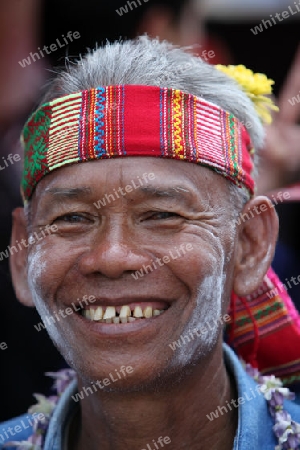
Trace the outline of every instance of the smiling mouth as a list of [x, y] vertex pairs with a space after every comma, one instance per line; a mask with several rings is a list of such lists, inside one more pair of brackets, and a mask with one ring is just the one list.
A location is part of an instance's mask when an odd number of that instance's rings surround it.
[[148, 320], [158, 316], [164, 313], [168, 308], [167, 306], [162, 309], [155, 308], [153, 305], [147, 304], [143, 305], [139, 305], [129, 304], [130, 305], [114, 306], [106, 306], [90, 307], [86, 308], [81, 311], [81, 315], [88, 320], [94, 322], [105, 323], [109, 324], [112, 323], [116, 324], [120, 323], [124, 324], [133, 322], [137, 320]]

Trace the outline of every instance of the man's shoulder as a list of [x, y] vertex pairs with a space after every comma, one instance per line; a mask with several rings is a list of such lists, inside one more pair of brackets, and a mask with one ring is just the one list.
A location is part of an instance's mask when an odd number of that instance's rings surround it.
[[[25, 414], [24, 415], [14, 418], [8, 421], [4, 422], [0, 424], [0, 450], [5, 449], [4, 444], [14, 441], [23, 441], [28, 439], [33, 433], [33, 423], [34, 421], [31, 415]], [[13, 449], [16, 447], [9, 447], [9, 449]]]

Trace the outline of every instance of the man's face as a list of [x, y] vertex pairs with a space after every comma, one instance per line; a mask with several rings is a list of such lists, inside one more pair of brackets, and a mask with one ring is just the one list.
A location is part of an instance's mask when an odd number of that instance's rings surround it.
[[[51, 316], [56, 320], [48, 327], [51, 337], [65, 358], [83, 379], [90, 380], [105, 378], [123, 365], [133, 367], [132, 377], [115, 384], [114, 388], [139, 386], [156, 380], [166, 374], [180, 373], [192, 363], [200, 362], [215, 348], [221, 333], [221, 325], [215, 323], [226, 313], [232, 285], [235, 238], [234, 222], [229, 219], [228, 182], [220, 176], [205, 168], [188, 163], [146, 157], [97, 161], [75, 165], [58, 170], [47, 176], [39, 183], [33, 197], [30, 233], [38, 232], [48, 225], [57, 225], [58, 231], [28, 247], [28, 278], [34, 302], [44, 321]], [[118, 313], [125, 304], [133, 311], [136, 306], [165, 312], [159, 315], [119, 324], [93, 321], [86, 317], [89, 313], [77, 311], [69, 315], [58, 313], [82, 302], [84, 296], [96, 299], [85, 308], [115, 306]], [[195, 329], [200, 330], [204, 325], [209, 332], [200, 334], [173, 351], [169, 345]]]

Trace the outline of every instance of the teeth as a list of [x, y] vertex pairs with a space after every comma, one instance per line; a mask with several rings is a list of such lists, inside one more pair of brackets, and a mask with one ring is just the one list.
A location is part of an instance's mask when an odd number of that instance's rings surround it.
[[111, 319], [116, 316], [116, 310], [114, 306], [109, 306], [108, 308], [107, 306], [105, 313], [103, 317], [103, 319]]
[[98, 307], [95, 311], [94, 316], [94, 320], [97, 321], [101, 320], [103, 316], [103, 311], [102, 307]]
[[120, 318], [126, 318], [131, 316], [131, 311], [129, 306], [126, 305], [122, 306], [122, 307], [120, 311], [120, 315], [119, 313]]
[[133, 317], [128, 317], [128, 322], [134, 322], [136, 319]]
[[103, 307], [100, 306], [94, 309], [87, 309], [82, 312], [83, 316], [88, 319], [92, 321], [96, 321], [102, 323], [123, 323], [134, 322], [138, 318], [145, 318], [147, 319], [153, 316], [158, 316], [165, 312], [165, 310], [154, 309], [150, 306], [145, 306], [144, 312], [140, 306], [135, 307], [133, 313], [128, 305], [123, 305], [118, 316], [116, 314], [116, 307], [113, 306]]
[[136, 318], [139, 318], [143, 317], [143, 313], [141, 308], [140, 306], [136, 306], [134, 310], [133, 316]]
[[143, 314], [145, 318], [151, 318], [152, 316], [152, 308], [151, 306], [147, 306], [145, 309]]
[[88, 318], [87, 319], [91, 320], [91, 310], [84, 310], [83, 313], [84, 317]]

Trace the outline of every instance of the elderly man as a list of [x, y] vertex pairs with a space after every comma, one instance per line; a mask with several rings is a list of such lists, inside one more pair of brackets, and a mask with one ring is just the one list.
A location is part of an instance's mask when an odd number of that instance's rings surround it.
[[[276, 213], [267, 197], [254, 197], [253, 151], [263, 143], [263, 127], [252, 102], [233, 79], [198, 58], [168, 44], [141, 38], [136, 41], [108, 45], [93, 52], [58, 76], [50, 88], [42, 105], [31, 117], [24, 129], [25, 164], [22, 185], [25, 208], [15, 210], [12, 239], [23, 249], [11, 255], [11, 269], [17, 296], [26, 305], [36, 307], [52, 339], [72, 369], [55, 376], [57, 395], [47, 400], [38, 396], [39, 404], [29, 411], [37, 415], [23, 417], [2, 425], [0, 438], [14, 447], [52, 450], [199, 449], [229, 450], [298, 448], [300, 409], [288, 399], [293, 396], [273, 377], [261, 377], [255, 368], [246, 367], [258, 384], [247, 373], [231, 349], [223, 341], [223, 325], [227, 323], [230, 298], [234, 298], [232, 320], [240, 313], [234, 306], [247, 297], [251, 306], [252, 293], [261, 288], [272, 259], [278, 228]], [[261, 349], [256, 325], [256, 354]], [[240, 214], [252, 212], [248, 221]], [[249, 349], [254, 366], [256, 360]]]

